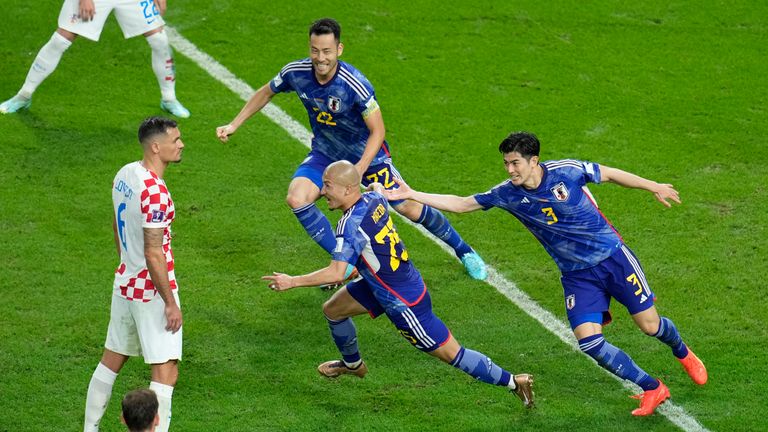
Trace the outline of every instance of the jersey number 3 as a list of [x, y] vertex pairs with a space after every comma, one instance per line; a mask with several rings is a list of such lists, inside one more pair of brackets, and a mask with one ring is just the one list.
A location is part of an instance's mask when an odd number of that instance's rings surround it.
[[376, 234], [375, 239], [378, 244], [385, 244], [385, 240], [389, 240], [390, 248], [390, 266], [393, 272], [399, 268], [401, 260], [406, 262], [408, 259], [408, 254], [406, 250], [401, 247], [402, 252], [399, 257], [396, 246], [401, 242], [398, 234], [394, 228], [391, 218], [388, 218], [384, 227]]

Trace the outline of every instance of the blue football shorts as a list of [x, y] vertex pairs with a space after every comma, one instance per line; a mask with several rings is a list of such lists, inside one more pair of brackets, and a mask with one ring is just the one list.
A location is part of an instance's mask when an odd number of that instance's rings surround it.
[[654, 305], [655, 297], [646, 280], [642, 267], [633, 252], [624, 244], [612, 255], [593, 267], [586, 269], [563, 273], [561, 277], [561, 281], [564, 291], [565, 303], [568, 319], [572, 329], [583, 323], [592, 322], [605, 325], [611, 321], [611, 315], [609, 309], [611, 298], [615, 298], [620, 303], [633, 315], [648, 309]]
[[367, 309], [373, 319], [385, 313], [398, 330], [401, 335], [420, 351], [430, 352], [438, 348], [447, 342], [451, 334], [449, 329], [432, 311], [431, 297], [427, 291], [418, 303], [407, 307], [402, 301], [386, 310], [376, 298], [369, 284], [364, 279], [348, 284], [346, 288], [349, 294], [359, 303]]
[[[323, 186], [322, 176], [327, 166], [336, 161], [318, 152], [310, 151], [310, 152], [294, 173], [292, 178], [302, 177], [311, 180], [321, 190]], [[389, 158], [383, 163], [369, 166], [362, 179], [362, 184], [365, 188], [372, 183], [378, 182], [382, 184], [385, 189], [396, 189], [398, 185], [394, 182], [394, 178], [403, 179]], [[403, 202], [402, 199], [397, 201], [390, 201], [390, 205], [394, 207]]]

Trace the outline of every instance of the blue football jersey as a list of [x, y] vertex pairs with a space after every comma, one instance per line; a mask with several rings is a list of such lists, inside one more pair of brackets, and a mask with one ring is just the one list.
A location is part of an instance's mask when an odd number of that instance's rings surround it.
[[[372, 86], [365, 76], [352, 66], [339, 60], [335, 76], [327, 83], [320, 85], [315, 76], [311, 60], [309, 58], [287, 64], [269, 83], [271, 89], [274, 93], [295, 91], [307, 111], [313, 134], [312, 147], [313, 151], [318, 151], [332, 160], [347, 160], [353, 163], [360, 161], [370, 132], [364, 120], [371, 113], [379, 109]], [[371, 165], [383, 163], [390, 155], [385, 141]]]
[[587, 183], [600, 183], [601, 177], [599, 165], [591, 162], [572, 160], [558, 160], [541, 163], [544, 175], [538, 189], [530, 190], [513, 185], [509, 179], [486, 192], [475, 195], [475, 200], [486, 210], [497, 207], [507, 210], [523, 223], [541, 243], [554, 260], [562, 272], [578, 270], [593, 267], [613, 254], [622, 244], [622, 238], [599, 210], [593, 198], [586, 187]]
[[382, 195], [375, 192], [363, 193], [360, 200], [347, 210], [338, 222], [336, 232], [336, 246], [332, 256], [334, 261], [343, 261], [355, 265], [361, 275], [372, 289], [374, 295], [385, 310], [394, 305], [404, 303], [408, 306], [416, 305], [425, 295], [426, 287], [418, 271], [409, 259], [408, 253], [395, 228], [388, 212], [387, 201]]

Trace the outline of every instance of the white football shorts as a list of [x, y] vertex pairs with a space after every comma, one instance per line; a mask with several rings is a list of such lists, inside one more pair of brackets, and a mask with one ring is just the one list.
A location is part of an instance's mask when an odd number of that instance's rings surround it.
[[158, 28], [165, 24], [153, 0], [94, 0], [95, 12], [92, 21], [82, 21], [79, 16], [79, 0], [65, 0], [59, 15], [58, 26], [66, 30], [94, 41], [98, 41], [109, 14], [113, 11], [125, 38], [130, 38]]
[[[128, 356], [143, 356], [145, 363], [150, 364], [161, 364], [174, 359], [181, 360], [182, 354], [182, 336], [183, 326], [175, 334], [165, 329], [167, 322], [164, 309], [165, 303], [158, 293], [153, 300], [145, 303], [138, 301], [131, 301], [117, 295], [112, 295], [111, 312], [105, 347], [114, 352]], [[177, 304], [181, 307], [177, 291], [173, 291]]]

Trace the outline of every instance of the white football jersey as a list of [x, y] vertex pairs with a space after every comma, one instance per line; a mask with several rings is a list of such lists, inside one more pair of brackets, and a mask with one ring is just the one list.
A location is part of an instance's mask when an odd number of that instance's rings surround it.
[[147, 169], [139, 162], [134, 162], [124, 166], [116, 175], [113, 182], [112, 193], [114, 212], [121, 252], [121, 262], [115, 273], [114, 288], [116, 294], [129, 300], [148, 302], [158, 293], [151, 280], [144, 255], [144, 241], [143, 228], [164, 228], [163, 244], [171, 290], [177, 290], [174, 268], [174, 261], [171, 246], [171, 224], [175, 215], [174, 204], [164, 182], [153, 172]]

